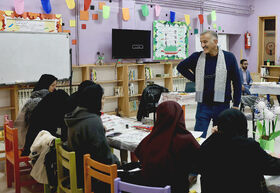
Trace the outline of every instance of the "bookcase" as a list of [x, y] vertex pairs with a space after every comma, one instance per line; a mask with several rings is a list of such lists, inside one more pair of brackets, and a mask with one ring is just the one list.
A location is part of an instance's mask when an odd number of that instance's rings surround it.
[[[179, 90], [177, 86], [175, 91], [184, 91], [184, 87], [186, 80], [183, 76], [176, 74], [176, 66], [180, 61], [173, 61], [171, 62], [150, 63], [140, 64], [133, 63], [115, 64], [107, 64], [99, 66], [88, 64], [90, 65], [73, 66], [74, 75], [73, 84], [78, 85], [81, 81], [88, 80], [92, 80], [97, 83], [101, 84], [105, 91], [105, 105], [110, 106], [111, 109], [109, 111], [104, 108], [104, 112], [108, 113], [113, 114], [117, 113], [125, 117], [129, 117], [136, 116], [138, 108], [142, 93], [145, 88], [149, 83], [153, 83], [158, 84], [167, 88], [168, 90], [173, 91], [174, 85], [178, 79], [182, 82], [183, 86]], [[119, 95], [114, 92], [114, 88], [118, 87], [122, 90]], [[148, 72], [150, 68], [150, 76]], [[80, 76], [80, 80], [76, 78]], [[94, 73], [91, 71], [94, 70]]]
[[268, 66], [264, 65], [262, 66], [261, 67], [261, 80], [265, 82], [278, 82], [280, 74], [280, 65], [272, 65]]

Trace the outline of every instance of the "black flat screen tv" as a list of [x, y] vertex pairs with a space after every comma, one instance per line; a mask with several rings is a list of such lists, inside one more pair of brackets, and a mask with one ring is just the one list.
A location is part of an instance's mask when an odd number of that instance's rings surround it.
[[112, 29], [112, 58], [115, 59], [133, 59], [146, 58], [150, 58], [151, 56], [151, 31], [145, 30], [138, 30], [118, 29]]

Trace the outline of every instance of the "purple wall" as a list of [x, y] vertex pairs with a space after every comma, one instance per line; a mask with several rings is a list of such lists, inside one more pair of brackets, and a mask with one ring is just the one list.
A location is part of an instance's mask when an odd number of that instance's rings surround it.
[[277, 29], [276, 42], [276, 63], [280, 61], [278, 61], [280, 49], [280, 44], [279, 40], [280, 36], [279, 29], [280, 31], [279, 19], [280, 19], [279, 15], [280, 7], [279, 9], [280, 4], [279, 0], [271, 0], [267, 1], [255, 0], [253, 3], [254, 9], [254, 13], [248, 17], [248, 30], [252, 35], [252, 46], [250, 50], [246, 54], [248, 55], [249, 63], [249, 69], [250, 69], [254, 72], [258, 71], [257, 70], [258, 62], [258, 17], [261, 16], [276, 16], [276, 31]]
[[[111, 55], [111, 28], [136, 29], [141, 29], [152, 30], [152, 22], [155, 20], [169, 20], [169, 13], [171, 10], [176, 12], [176, 21], [184, 21], [184, 14], [189, 14], [191, 17], [191, 23], [192, 29], [189, 38], [189, 55], [195, 51], [194, 29], [198, 28], [200, 34], [200, 28], [197, 17], [200, 11], [196, 10], [181, 9], [166, 7], [162, 7], [162, 11], [159, 18], [155, 18], [154, 8], [149, 8], [150, 14], [146, 18], [141, 15], [141, 5], [137, 4], [133, 1], [124, 0], [114, 1], [111, 3], [105, 1], [111, 8], [111, 14], [108, 20], [102, 18], [102, 12], [96, 10], [98, 7], [98, 1], [92, 1], [95, 6], [95, 10], [89, 10], [90, 14], [89, 21], [77, 21], [76, 24], [79, 25], [79, 64], [93, 64], [96, 60], [96, 51], [105, 52], [105, 62], [112, 62]], [[223, 27], [221, 33], [232, 34], [240, 34], [235, 36], [230, 35], [230, 49], [235, 55], [238, 61], [240, 56], [240, 49], [244, 47], [244, 41], [243, 34], [247, 31], [255, 31], [250, 29], [254, 26], [250, 23], [248, 30], [248, 17], [217, 13], [217, 18], [216, 25]], [[71, 30], [71, 39], [76, 39], [75, 34], [75, 28], [69, 28], [69, 19], [75, 19], [75, 11], [68, 9], [64, 0], [51, 0], [52, 8], [52, 13], [57, 14], [62, 14], [64, 26], [63, 27], [64, 30]], [[40, 0], [29, 0], [25, 2], [25, 11], [43, 13]], [[0, 10], [13, 10], [13, 1], [9, 0], [0, 0]], [[121, 19], [121, 7], [129, 7], [131, 19], [126, 22]], [[253, 46], [250, 52], [243, 52], [244, 57], [249, 57], [249, 62], [253, 65], [253, 58], [249, 53], [256, 53], [255, 49], [256, 49], [254, 40], [257, 36], [253, 33]], [[215, 2], [222, 2], [233, 3], [247, 6], [250, 1], [239, 0], [235, 1], [221, 0]], [[208, 29], [209, 26], [212, 30], [212, 23], [207, 21], [207, 16], [210, 12], [204, 12], [204, 30]], [[99, 13], [99, 20], [95, 21], [90, 18], [93, 13]], [[73, 49], [73, 64], [76, 65], [75, 54], [75, 46], [71, 46]], [[81, 24], [86, 24], [88, 29], [84, 30], [80, 28]], [[252, 18], [256, 16], [249, 16], [250, 20], [257, 22], [257, 19]], [[83, 9], [83, 1], [80, 0], [80, 9]], [[254, 69], [252, 65], [250, 65], [250, 70]], [[254, 3], [262, 5], [267, 3]]]

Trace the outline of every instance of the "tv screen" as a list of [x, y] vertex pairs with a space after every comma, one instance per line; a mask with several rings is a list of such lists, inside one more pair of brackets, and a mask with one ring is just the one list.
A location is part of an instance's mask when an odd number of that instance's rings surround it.
[[124, 59], [145, 58], [150, 58], [151, 56], [151, 31], [143, 30], [137, 30], [117, 29], [112, 29], [112, 58], [115, 59]]

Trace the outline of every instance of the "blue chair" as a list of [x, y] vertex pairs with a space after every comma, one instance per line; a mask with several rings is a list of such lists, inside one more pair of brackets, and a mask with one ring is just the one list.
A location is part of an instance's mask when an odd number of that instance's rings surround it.
[[137, 185], [129, 183], [123, 182], [119, 179], [121, 178], [116, 178], [114, 182], [114, 193], [121, 193], [121, 191], [123, 191], [133, 193], [171, 193], [171, 190], [170, 186], [167, 186], [163, 188], [159, 187], [153, 187]]

